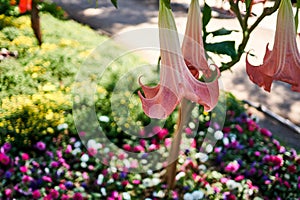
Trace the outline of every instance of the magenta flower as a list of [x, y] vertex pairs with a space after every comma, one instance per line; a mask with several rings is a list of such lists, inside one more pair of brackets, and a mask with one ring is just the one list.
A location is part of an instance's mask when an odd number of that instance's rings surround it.
[[82, 194], [77, 192], [77, 193], [74, 194], [73, 199], [74, 200], [83, 200], [83, 198]]
[[33, 199], [37, 199], [41, 197], [40, 191], [39, 190], [35, 190], [32, 192], [33, 198]]
[[260, 131], [261, 134], [267, 137], [271, 137], [272, 136], [272, 132], [267, 129], [263, 128], [261, 128]]
[[2, 153], [0, 153], [0, 163], [2, 163], [4, 165], [8, 165], [10, 161], [10, 159], [6, 154]]
[[[156, 118], [160, 119], [165, 118], [171, 114], [184, 97], [185, 98], [202, 105], [206, 111], [212, 110], [218, 102], [219, 90], [217, 78], [219, 77], [219, 70], [215, 67], [216, 77], [206, 76], [212, 73], [207, 71], [207, 63], [204, 57], [205, 57], [203, 47], [197, 40], [202, 41], [199, 35], [199, 29], [191, 27], [193, 26], [202, 28], [200, 25], [190, 20], [193, 20], [200, 17], [200, 9], [198, 4], [198, 0], [192, 0], [191, 6], [188, 19], [186, 35], [183, 46], [184, 55], [182, 53], [178, 35], [173, 15], [168, 3], [166, 0], [160, 0], [159, 17], [159, 33], [161, 58], [160, 79], [160, 83], [154, 87], [149, 87], [142, 84], [140, 80], [139, 81], [145, 96], [142, 95], [140, 91], [138, 93], [141, 100], [143, 109], [146, 115], [152, 118]], [[208, 83], [198, 81], [198, 70], [203, 70], [204, 78], [216, 79]], [[188, 45], [192, 45], [189, 52], [187, 49]], [[189, 35], [197, 38], [188, 38]], [[185, 59], [186, 54], [190, 55]]]
[[69, 196], [65, 194], [64, 193], [61, 197], [62, 200], [68, 200], [69, 198]]
[[33, 178], [27, 175], [25, 175], [22, 177], [22, 181], [26, 183], [32, 181]]
[[52, 182], [52, 178], [48, 176], [43, 176], [42, 179], [47, 182], [51, 182], [50, 183]]
[[88, 154], [91, 156], [95, 156], [97, 153], [97, 149], [96, 149], [92, 147], [91, 147], [89, 148], [88, 149]]
[[59, 192], [57, 190], [53, 189], [51, 189], [50, 192], [50, 194], [53, 199], [57, 199], [59, 196]]
[[21, 157], [23, 158], [21, 159], [25, 161], [30, 159], [29, 155], [26, 153], [22, 153]]
[[56, 168], [59, 166], [59, 162], [55, 161], [52, 161], [50, 164], [51, 167]]
[[240, 166], [238, 162], [237, 161], [233, 161], [233, 162], [228, 163], [226, 167], [225, 166], [225, 171], [228, 172], [235, 173], [237, 170], [238, 172], [238, 170]]
[[247, 73], [249, 77], [253, 82], [259, 86], [264, 88], [266, 91], [270, 92], [273, 80], [283, 81], [291, 84], [291, 88], [293, 91], [300, 92], [300, 55], [297, 46], [296, 39], [296, 35], [295, 24], [293, 14], [292, 5], [290, 0], [282, 0], [279, 7], [278, 12], [276, 29], [275, 36], [274, 46], [272, 51], [269, 50], [267, 45], [263, 64], [259, 66], [255, 66], [251, 65], [248, 61], [248, 54], [246, 60], [246, 67]]
[[5, 193], [6, 197], [10, 197], [12, 193], [12, 190], [10, 188], [6, 188], [8, 189], [5, 189]]
[[40, 141], [41, 142], [37, 142], [36, 147], [37, 149], [42, 151], [46, 149], [46, 144], [45, 143]]
[[72, 146], [68, 144], [66, 148], [65, 153], [69, 154], [70, 153], [72, 152]]
[[21, 165], [20, 170], [22, 173], [26, 173], [28, 169], [26, 166], [22, 166]]
[[[3, 153], [7, 153], [11, 148], [11, 144], [6, 142], [6, 144], [5, 142], [2, 148], [1, 149], [2, 154]], [[2, 150], [3, 148], [3, 152]]]
[[263, 161], [271, 165], [280, 167], [281, 166], [283, 165], [283, 160], [282, 156], [276, 155], [266, 155], [265, 157], [264, 155]]

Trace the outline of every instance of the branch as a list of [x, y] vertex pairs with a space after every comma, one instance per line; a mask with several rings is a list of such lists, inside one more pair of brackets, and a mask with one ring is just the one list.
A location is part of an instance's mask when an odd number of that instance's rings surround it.
[[[241, 57], [248, 42], [250, 37], [250, 35], [252, 32], [265, 17], [270, 15], [274, 13], [279, 7], [281, 0], [276, 0], [274, 5], [275, 6], [271, 7], [264, 8], [263, 12], [257, 19], [249, 29], [247, 26], [249, 15], [248, 17], [246, 16], [250, 14], [250, 12], [246, 14], [245, 18], [240, 20], [238, 17], [241, 27], [243, 31], [243, 38], [238, 48], [237, 57], [233, 59], [230, 62], [223, 64], [223, 66], [219, 68], [221, 72], [229, 69], [238, 62], [239, 62]], [[241, 13], [238, 11], [234, 11], [235, 13], [237, 12]], [[230, 0], [230, 2], [232, 1], [234, 0]]]

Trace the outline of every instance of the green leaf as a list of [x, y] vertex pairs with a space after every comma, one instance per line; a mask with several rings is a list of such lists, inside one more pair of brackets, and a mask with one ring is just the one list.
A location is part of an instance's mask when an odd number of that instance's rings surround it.
[[237, 53], [235, 49], [235, 41], [222, 41], [224, 42], [211, 43], [207, 43], [205, 46], [205, 50], [208, 51], [218, 54], [224, 54], [230, 56], [232, 58], [236, 57], [237, 55]]
[[213, 36], [228, 35], [232, 33], [234, 31], [235, 32], [239, 32], [236, 30], [228, 30], [224, 28], [221, 28], [221, 29], [211, 32], [209, 32], [213, 34]]
[[300, 0], [297, 0], [296, 8], [295, 21], [295, 26], [296, 32], [297, 34], [298, 26], [298, 22], [299, 24], [298, 18], [300, 6]]
[[118, 8], [117, 1], [118, 0], [111, 0], [112, 4], [117, 8]]
[[250, 12], [251, 1], [253, 0], [246, 0], [245, 3], [246, 4], [246, 8], [247, 12]]
[[202, 19], [204, 28], [209, 22], [212, 16], [211, 12], [212, 14], [212, 12], [211, 8], [205, 3], [203, 10], [203, 15]]

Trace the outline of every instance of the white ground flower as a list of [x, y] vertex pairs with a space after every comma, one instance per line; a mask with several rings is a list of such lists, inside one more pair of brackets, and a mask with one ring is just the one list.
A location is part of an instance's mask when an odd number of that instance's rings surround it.
[[63, 124], [59, 124], [57, 127], [57, 130], [60, 131], [68, 128], [68, 124], [64, 123]]
[[152, 184], [153, 186], [157, 185], [161, 182], [159, 178], [153, 178], [152, 180]]
[[180, 172], [176, 175], [175, 179], [178, 180], [185, 176], [185, 172]]
[[97, 180], [97, 184], [100, 185], [103, 183], [104, 175], [103, 174], [99, 174]]
[[231, 190], [232, 190], [238, 187], [237, 183], [233, 180], [229, 180], [226, 182], [226, 186]]
[[214, 135], [215, 139], [220, 140], [222, 139], [224, 135], [222, 131], [219, 130], [215, 132]]
[[103, 196], [107, 196], [106, 189], [105, 188], [101, 188], [100, 190]]
[[105, 116], [100, 116], [99, 119], [99, 121], [103, 122], [107, 122], [106, 123], [110, 121], [109, 117]]
[[87, 166], [86, 162], [81, 162], [80, 166], [83, 168], [86, 168]]
[[89, 160], [89, 156], [87, 154], [83, 154], [80, 159], [82, 162], [87, 162]]
[[81, 142], [80, 141], [76, 141], [78, 142], [75, 142], [74, 146], [75, 148], [79, 148], [81, 146]]
[[127, 192], [123, 192], [122, 195], [124, 200], [131, 200], [131, 197], [129, 193]]
[[204, 153], [198, 152], [200, 153], [196, 153], [195, 156], [197, 158], [203, 163], [207, 161], [208, 159], [208, 155]]
[[146, 178], [142, 180], [143, 185], [146, 187], [152, 187], [152, 182], [150, 178]]
[[192, 192], [193, 200], [198, 200], [203, 198], [204, 194], [201, 190], [196, 190], [198, 191], [194, 191]]
[[183, 197], [184, 200], [193, 200], [193, 195], [190, 193], [185, 193]]

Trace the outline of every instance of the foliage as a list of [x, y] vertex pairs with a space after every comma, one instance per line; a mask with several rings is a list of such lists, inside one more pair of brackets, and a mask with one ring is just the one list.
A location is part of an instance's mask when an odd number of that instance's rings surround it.
[[[64, 10], [59, 6], [58, 6], [54, 3], [50, 1], [46, 0], [47, 1], [39, 1], [38, 3], [40, 12], [45, 12], [49, 13], [55, 17], [61, 19], [65, 19], [66, 17]], [[7, 16], [13, 16], [17, 17], [20, 16], [20, 13], [18, 5], [19, 4], [19, 0], [0, 0], [0, 15], [3, 14]]]

